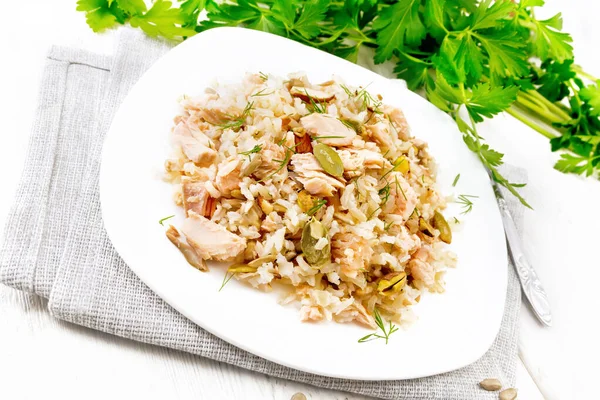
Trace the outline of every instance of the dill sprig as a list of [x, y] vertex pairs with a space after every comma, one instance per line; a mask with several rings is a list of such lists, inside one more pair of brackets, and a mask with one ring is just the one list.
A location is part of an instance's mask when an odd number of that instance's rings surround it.
[[357, 93], [355, 92], [353, 93], [346, 85], [342, 84], [340, 84], [340, 88], [341, 86], [342, 88], [348, 96], [353, 96]]
[[250, 97], [255, 97], [266, 96], [274, 93], [274, 91], [268, 92], [264, 92], [268, 89], [266, 88], [264, 89], [263, 89], [254, 94], [250, 95]]
[[253, 147], [253, 148], [249, 150], [244, 152], [240, 152], [239, 154], [243, 155], [248, 156], [249, 161], [251, 161], [251, 154], [257, 153], [261, 151], [262, 149], [262, 145], [260, 144], [258, 144]]
[[252, 110], [253, 110], [254, 102], [248, 102], [241, 114], [237, 117], [227, 114], [227, 116], [233, 120], [217, 126], [219, 126], [222, 129], [235, 129], [239, 128], [245, 124], [247, 118]]
[[402, 194], [406, 202], [407, 201], [408, 201], [407, 197], [398, 180], [397, 174], [395, 177], [395, 182], [397, 190], [399, 190]]
[[166, 217], [165, 217], [159, 220], [159, 224], [162, 226], [164, 226], [163, 222], [164, 223], [167, 219], [168, 220], [172, 218], [176, 216], [175, 215], [171, 215]]
[[307, 215], [312, 216], [316, 214], [323, 206], [327, 204], [327, 200], [323, 199], [317, 199], [314, 203], [314, 204], [307, 212], [306, 211]]
[[[381, 180], [385, 179], [389, 174], [396, 170], [406, 159], [405, 157], [401, 156], [392, 164], [392, 168], [386, 172], [384, 174], [380, 179]], [[386, 154], [383, 156], [387, 155], [387, 151]]]
[[308, 98], [310, 102], [310, 106], [309, 110], [313, 113], [317, 113], [324, 114], [327, 112], [327, 102], [323, 101], [324, 102], [315, 102], [315, 100], [308, 93], [306, 89], [304, 89], [305, 94]]
[[260, 71], [259, 72], [259, 77], [264, 80], [262, 81], [267, 81], [269, 79], [268, 75]]
[[294, 150], [287, 146], [285, 146], [286, 150], [285, 156], [283, 160], [275, 159], [272, 160], [281, 164], [280, 165], [278, 169], [267, 177], [261, 180], [261, 182], [265, 181], [271, 178], [281, 171], [283, 168], [287, 166], [292, 156], [295, 152]]
[[397, 326], [390, 321], [389, 320], [389, 325], [386, 326], [377, 309], [378, 308], [374, 308], [374, 316], [376, 324], [380, 330], [381, 330], [382, 334], [376, 333], [372, 333], [365, 336], [359, 339], [358, 342], [362, 343], [378, 339], [384, 339], [387, 346], [389, 341], [389, 337], [395, 332], [399, 330]]
[[460, 213], [463, 215], [468, 213], [472, 211], [473, 203], [470, 199], [473, 198], [478, 198], [478, 196], [462, 194], [458, 196], [458, 198], [457, 203], [461, 204], [464, 210]]
[[381, 198], [381, 202], [379, 206], [374, 210], [370, 213], [367, 219], [369, 219], [379, 210], [386, 204], [390, 197], [391, 193], [391, 188], [390, 184], [386, 179], [386, 185], [382, 187], [382, 188], [378, 190], [378, 193]]
[[226, 273], [222, 282], [222, 284], [219, 289], [218, 292], [220, 292], [234, 276], [236, 273], [237, 272], [232, 272], [226, 271]]
[[380, 101], [375, 99], [367, 90], [370, 85], [370, 83], [363, 88], [355, 93], [355, 97], [361, 100], [361, 105], [360, 110], [363, 111], [367, 109], [367, 108], [371, 109], [375, 113], [380, 114], [382, 113], [379, 109], [383, 103]]
[[322, 135], [324, 136], [317, 136], [313, 137], [313, 140], [317, 141], [322, 139], [339, 138], [345, 138], [345, 136], [336, 136], [330, 135], [332, 136], [328, 136]]
[[460, 178], [460, 174], [461, 173], [457, 174], [452, 184], [452, 187], [455, 187], [458, 182]]

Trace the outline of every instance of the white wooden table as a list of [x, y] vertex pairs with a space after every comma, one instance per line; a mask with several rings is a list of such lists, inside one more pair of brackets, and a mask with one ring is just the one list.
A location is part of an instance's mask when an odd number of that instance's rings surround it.
[[[597, 288], [600, 281], [600, 262], [598, 257], [600, 217], [600, 181], [559, 174], [551, 168], [557, 155], [550, 153], [546, 139], [505, 115], [485, 124], [481, 131], [493, 147], [505, 153], [507, 162], [528, 168], [530, 181], [528, 200], [534, 205], [536, 211], [526, 213], [525, 249], [549, 292], [556, 325], [550, 329], [542, 329], [525, 306], [522, 311], [518, 377], [519, 399], [588, 399], [599, 398], [594, 383], [600, 370], [596, 361], [600, 359], [598, 311], [600, 304]], [[294, 392], [302, 391], [311, 399], [359, 399], [363, 397], [321, 389], [269, 377], [182, 353], [129, 341], [55, 320], [47, 313], [45, 301], [0, 285], [0, 399], [54, 398], [71, 399], [137, 398], [152, 399], [192, 398], [197, 399], [289, 399]], [[75, 0], [44, 0], [12, 1], [4, 0], [3, 5], [3, 21], [0, 27], [0, 171], [2, 186], [0, 193], [0, 226], [4, 225], [14, 194], [24, 160], [44, 56], [51, 44], [74, 46], [108, 54], [112, 52], [112, 35], [97, 35], [88, 30], [82, 14], [75, 12]], [[574, 35], [577, 60], [590, 73], [600, 76], [600, 61], [596, 40], [600, 38], [600, 4], [587, 0], [548, 0], [547, 13], [562, 11], [565, 18], [565, 28]]]

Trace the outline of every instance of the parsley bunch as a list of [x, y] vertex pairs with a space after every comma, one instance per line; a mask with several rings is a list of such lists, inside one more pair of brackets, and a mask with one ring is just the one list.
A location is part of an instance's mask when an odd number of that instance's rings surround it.
[[[95, 32], [127, 22], [153, 36], [160, 36], [170, 39], [183, 39], [203, 30], [223, 26], [242, 26], [281, 35], [356, 62], [361, 47], [372, 48], [375, 63], [394, 62], [397, 76], [406, 80], [409, 88], [425, 95], [429, 101], [450, 115], [456, 122], [469, 149], [475, 152], [496, 181], [506, 187], [525, 204], [516, 189], [522, 185], [509, 182], [496, 169], [503, 163], [503, 154], [491, 149], [477, 130], [477, 123], [505, 111], [550, 139], [552, 151], [565, 150], [555, 167], [560, 171], [591, 175], [600, 171], [600, 83], [574, 63], [571, 36], [562, 31], [562, 19], [560, 14], [544, 20], [535, 19], [535, 9], [544, 5], [544, 0], [338, 0], [181, 0], [175, 3], [163, 0], [155, 0], [150, 8], [141, 0], [78, 0], [77, 9], [86, 13], [87, 22]], [[207, 14], [200, 18], [203, 9]]]

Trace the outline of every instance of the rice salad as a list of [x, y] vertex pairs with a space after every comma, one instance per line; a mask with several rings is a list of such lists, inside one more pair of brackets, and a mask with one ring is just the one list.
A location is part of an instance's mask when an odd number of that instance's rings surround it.
[[180, 250], [190, 265], [208, 272], [207, 260], [224, 262], [221, 272], [260, 290], [271, 291], [276, 284], [284, 289], [283, 303], [299, 304], [301, 320], [355, 322], [376, 328], [375, 314], [397, 323], [414, 320], [410, 307], [418, 302], [424, 292], [443, 292], [443, 272], [456, 264], [456, 256], [446, 248], [452, 239], [451, 229], [442, 214], [447, 202], [436, 186], [436, 166], [424, 142], [410, 135], [409, 128], [401, 110], [383, 103], [381, 96], [370, 94], [367, 88], [347, 86], [339, 78], [313, 85], [303, 73], [291, 74], [286, 78], [260, 73], [246, 75], [240, 84], [215, 84], [198, 97], [183, 96], [180, 100], [180, 113], [175, 117], [171, 137], [174, 155], [165, 162], [166, 177], [175, 187], [175, 203], [184, 209], [186, 218], [180, 227], [168, 226], [167, 236]]

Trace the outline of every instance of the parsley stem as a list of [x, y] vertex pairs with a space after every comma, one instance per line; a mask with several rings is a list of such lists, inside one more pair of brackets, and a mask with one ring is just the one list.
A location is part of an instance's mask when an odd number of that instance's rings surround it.
[[598, 79], [591, 75], [592, 74], [587, 73], [583, 70], [581, 66], [577, 65], [573, 65], [572, 68], [577, 74], [592, 81], [596, 82]]

